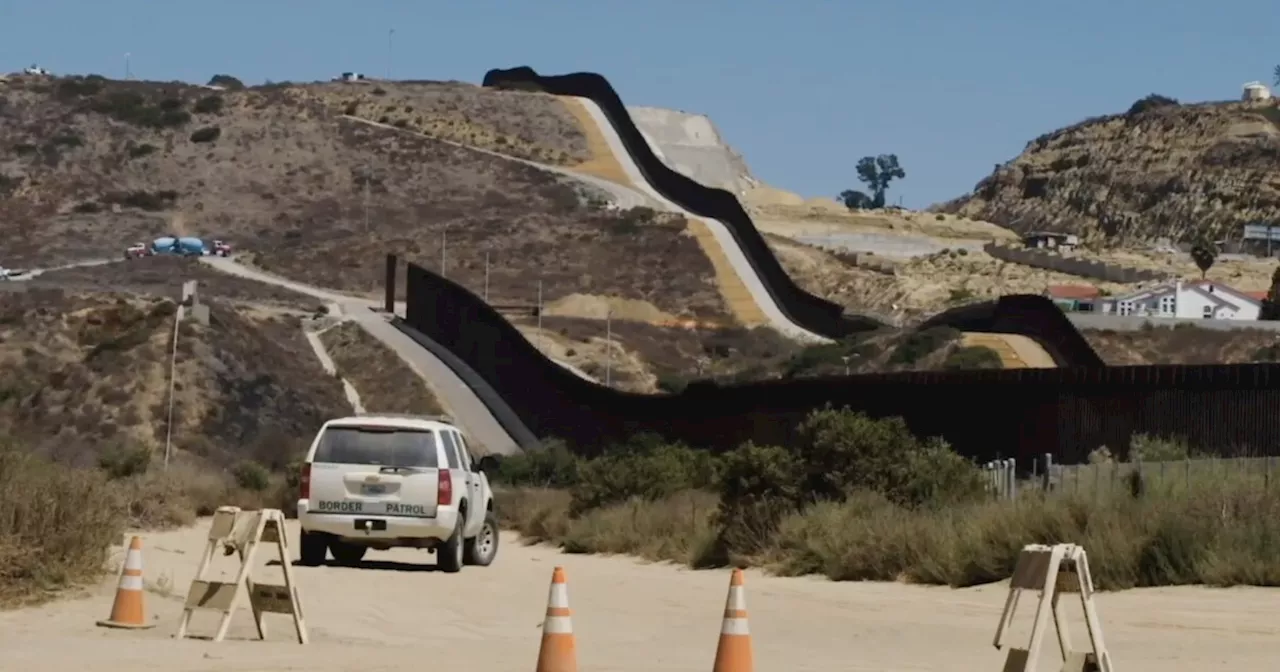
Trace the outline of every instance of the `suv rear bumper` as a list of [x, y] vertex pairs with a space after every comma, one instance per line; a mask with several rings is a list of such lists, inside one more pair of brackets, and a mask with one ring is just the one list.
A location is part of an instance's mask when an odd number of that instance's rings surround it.
[[[439, 507], [433, 518], [360, 514], [321, 513], [310, 511], [308, 500], [298, 500], [298, 521], [303, 532], [327, 534], [353, 542], [376, 542], [380, 545], [422, 545], [396, 541], [419, 541], [432, 540], [442, 542], [452, 536], [458, 521], [458, 510], [454, 507]], [[356, 528], [356, 520], [385, 521], [385, 529], [377, 530]]]

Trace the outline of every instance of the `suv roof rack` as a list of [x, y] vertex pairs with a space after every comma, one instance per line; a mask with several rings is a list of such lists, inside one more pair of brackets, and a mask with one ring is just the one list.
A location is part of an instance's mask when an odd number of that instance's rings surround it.
[[381, 417], [410, 419], [441, 422], [448, 424], [455, 424], [454, 419], [448, 415], [419, 414], [390, 412], [373, 412], [364, 411], [354, 414], [358, 417]]

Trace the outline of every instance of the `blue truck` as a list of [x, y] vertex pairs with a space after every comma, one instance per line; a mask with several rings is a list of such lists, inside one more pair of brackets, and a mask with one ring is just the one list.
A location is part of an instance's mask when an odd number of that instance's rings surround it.
[[185, 256], [202, 256], [208, 254], [208, 249], [201, 239], [192, 237], [163, 236], [154, 240], [151, 245], [151, 254], [155, 255], [164, 254], [175, 254]]
[[231, 255], [231, 245], [221, 240], [214, 240], [212, 249], [206, 245], [202, 239], [194, 237], [181, 237], [170, 235], [156, 238], [148, 245], [139, 241], [127, 247], [123, 256], [127, 259], [131, 259], [149, 256], [164, 255], [197, 256], [213, 255], [226, 257]]

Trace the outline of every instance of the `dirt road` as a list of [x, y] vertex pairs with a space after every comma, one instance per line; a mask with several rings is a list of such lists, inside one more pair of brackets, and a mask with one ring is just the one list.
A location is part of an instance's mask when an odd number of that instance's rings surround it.
[[[522, 547], [512, 535], [504, 536], [497, 561], [489, 568], [468, 567], [456, 576], [435, 572], [430, 554], [415, 551], [373, 552], [364, 568], [299, 568], [298, 575], [312, 640], [306, 647], [290, 641], [291, 625], [284, 616], [269, 616], [269, 642], [256, 641], [248, 612], [238, 614], [227, 641], [171, 640], [207, 529], [204, 525], [191, 529], [143, 536], [146, 584], [169, 583], [172, 595], [146, 594], [157, 628], [145, 631], [113, 631], [93, 626], [108, 615], [116, 579], [109, 579], [91, 596], [0, 615], [0, 669], [93, 670], [97, 672], [210, 672], [462, 669], [478, 672], [510, 672], [534, 667], [552, 567], [565, 565], [583, 672], [704, 672], [711, 667], [727, 586], [727, 572], [692, 571], [616, 558], [562, 555], [545, 547]], [[772, 578], [750, 570], [746, 589], [759, 671], [918, 670], [991, 672], [1004, 660], [990, 643], [1005, 593], [1002, 585], [960, 590], [879, 583], [832, 583], [824, 580]], [[1127, 672], [1229, 669], [1240, 672], [1273, 670], [1280, 634], [1275, 618], [1280, 590], [1175, 588], [1102, 595], [1099, 607], [1116, 665]], [[216, 623], [208, 613], [194, 622], [193, 634], [210, 634]], [[278, 583], [279, 567], [261, 567], [254, 575]], [[1018, 632], [1027, 632], [1032, 614], [1019, 612]], [[1057, 651], [1050, 633], [1043, 670]]]

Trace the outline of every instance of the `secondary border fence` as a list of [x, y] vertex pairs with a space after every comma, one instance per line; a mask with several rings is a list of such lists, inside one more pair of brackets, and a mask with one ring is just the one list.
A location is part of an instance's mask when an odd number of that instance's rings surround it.
[[1018, 477], [1017, 461], [1010, 459], [995, 460], [980, 465], [987, 490], [997, 499], [1008, 500], [1016, 498], [1021, 491], [1036, 490], [1057, 494], [1094, 496], [1099, 497], [1116, 493], [1131, 492], [1134, 487], [1171, 489], [1204, 486], [1251, 485], [1267, 489], [1280, 487], [1280, 457], [1202, 458], [1166, 461], [1104, 462], [1069, 465], [1054, 465], [1050, 454], [1034, 462], [1029, 477]]

